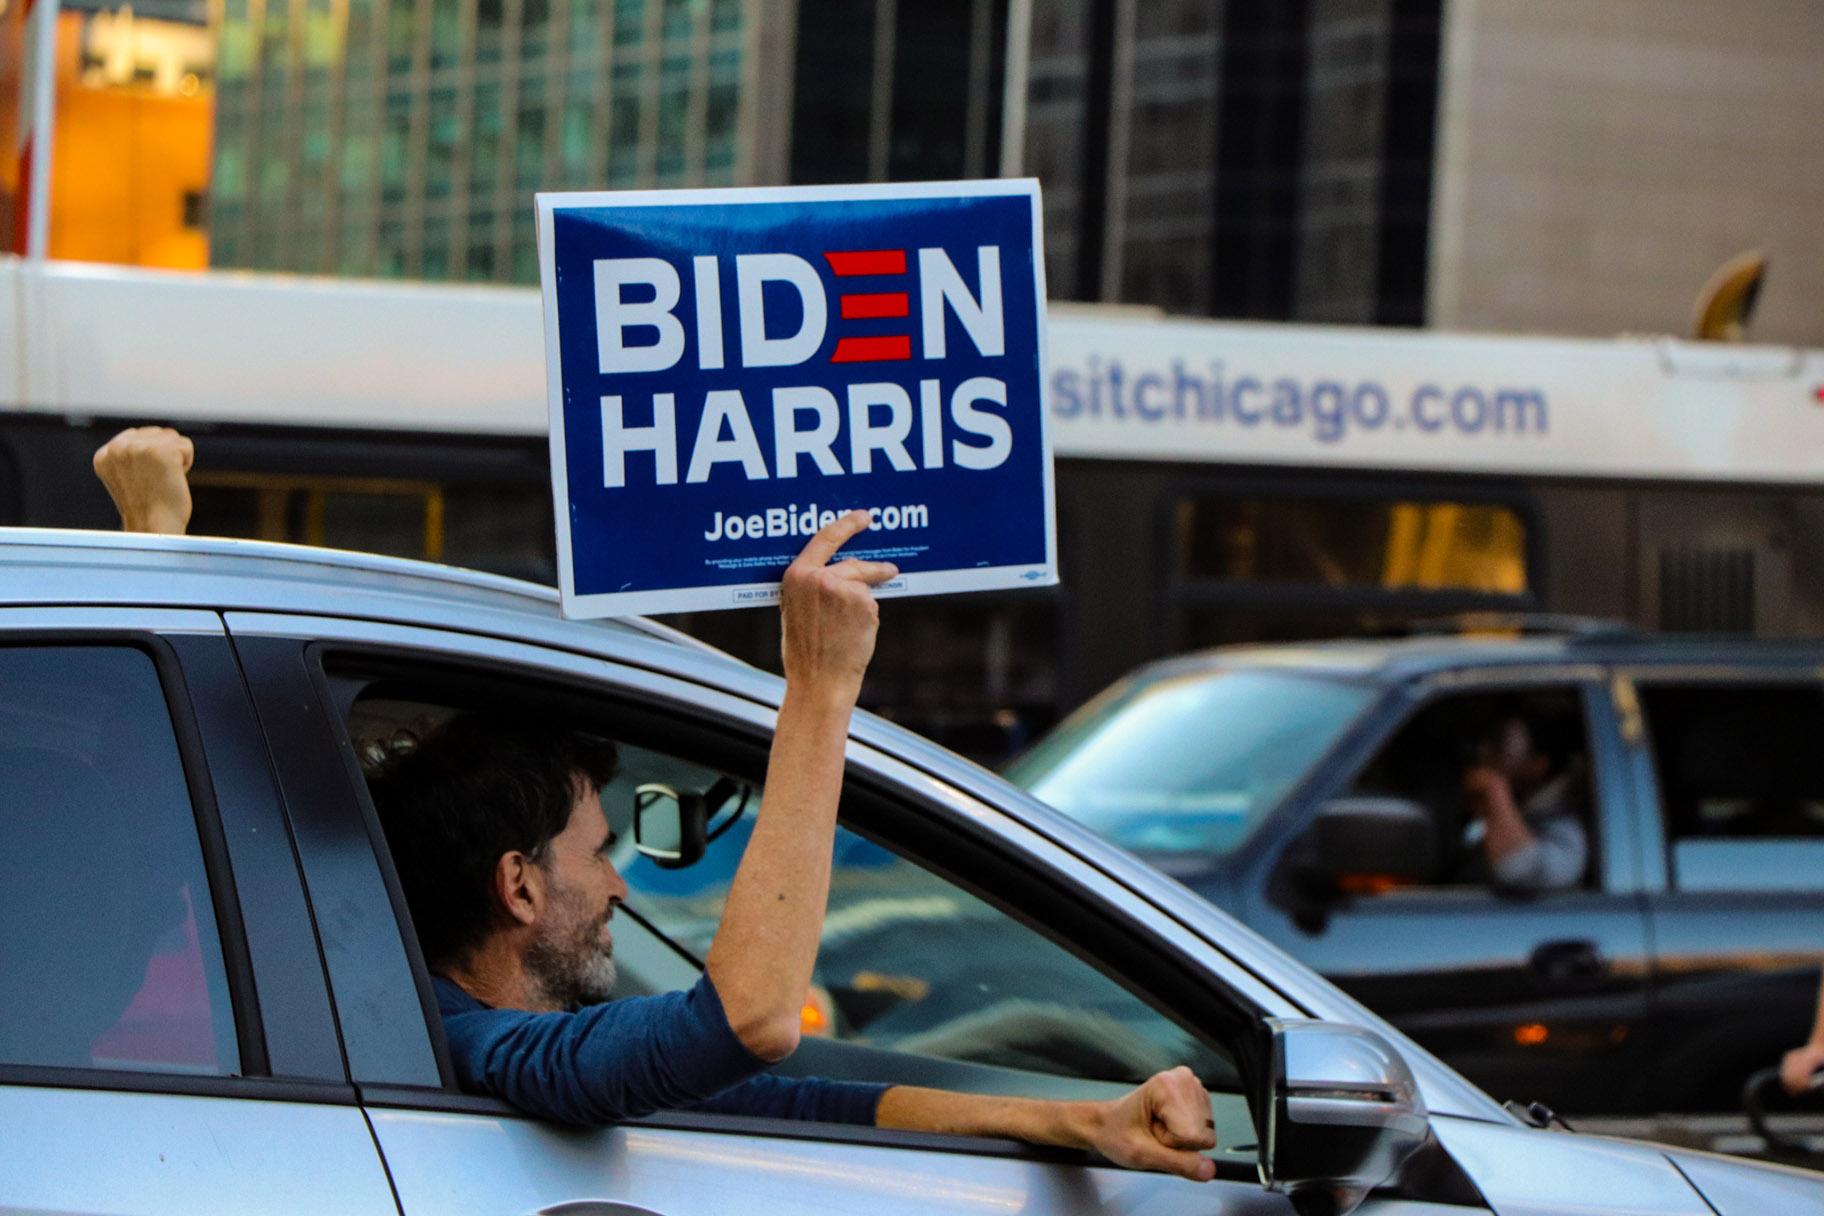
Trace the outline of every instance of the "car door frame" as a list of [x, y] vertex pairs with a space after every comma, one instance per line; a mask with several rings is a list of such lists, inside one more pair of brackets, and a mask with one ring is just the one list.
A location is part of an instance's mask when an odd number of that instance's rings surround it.
[[[346, 653], [575, 685], [580, 693], [603, 700], [622, 698], [658, 712], [681, 713], [758, 741], [770, 736], [776, 709], [719, 688], [615, 661], [598, 653], [573, 652], [497, 637], [374, 621], [268, 613], [228, 613], [229, 631], [256, 681], [276, 676], [278, 683], [254, 694], [262, 706], [314, 696], [321, 708], [331, 695], [320, 657], [327, 653]], [[1082, 893], [1120, 923], [1119, 928], [1155, 945], [1191, 989], [1201, 987], [1204, 997], [1242, 1003], [1255, 1016], [1307, 1016], [1292, 1001], [1209, 944], [1189, 936], [1164, 938], [1157, 931], [1158, 911], [1086, 862], [1005, 813], [865, 743], [850, 738], [847, 779], [891, 789], [896, 800], [911, 797], [950, 822], [999, 842], [1005, 853]], [[1014, 1158], [1031, 1167], [1094, 1165], [1084, 1154], [1013, 1142], [869, 1128], [847, 1128], [668, 1111], [628, 1123], [623, 1128], [912, 1150], [986, 1159]], [[442, 1051], [438, 1081], [398, 1082], [394, 1071], [370, 1078], [356, 1062], [362, 1051], [350, 1044], [351, 1077], [365, 1107], [409, 1117], [434, 1112], [478, 1115], [542, 1126], [495, 1100], [455, 1092]], [[379, 830], [364, 792], [357, 795], [345, 728], [337, 726], [310, 739], [290, 738], [287, 746], [337, 752], [350, 783], [340, 796], [345, 833], [370, 841]], [[395, 993], [409, 991], [427, 975], [414, 941], [394, 956], [389, 944], [386, 964]], [[386, 862], [342, 875], [372, 888], [359, 901], [372, 910], [389, 901], [379, 887], [398, 888]], [[363, 933], [411, 937], [401, 899], [396, 920], [363, 919]], [[416, 1027], [430, 1046], [439, 1019], [427, 996]], [[1252, 1167], [1238, 1184], [1259, 1190]], [[364, 1030], [344, 1019], [345, 1030], [354, 1037]], [[320, 847], [303, 833], [301, 851]], [[315, 720], [323, 727], [327, 715], [319, 707]], [[269, 652], [266, 659], [249, 659], [258, 649]], [[326, 760], [313, 766], [327, 773]]]
[[0, 1064], [0, 1083], [52, 1083], [54, 1072], [78, 1087], [353, 1104], [307, 908], [291, 853], [289, 830], [271, 773], [263, 768], [263, 747], [220, 616], [210, 610], [156, 608], [0, 607], [0, 645], [126, 646], [148, 655], [158, 674], [189, 793], [220, 937], [241, 1063], [241, 1073], [227, 1077], [141, 1071], [40, 1069], [34, 1066]]
[[[1760, 908], [1786, 924], [1796, 910], [1824, 922], [1824, 884], [1812, 892], [1683, 890], [1677, 886], [1655, 755], [1650, 717], [1640, 692], [1652, 684], [1706, 685], [1721, 688], [1775, 685], [1808, 685], [1824, 694], [1824, 675], [1810, 655], [1782, 657], [1776, 654], [1753, 659], [1706, 661], [1629, 661], [1617, 663], [1611, 678], [1621, 742], [1631, 779], [1635, 829], [1641, 842], [1642, 900], [1655, 949], [1650, 1010], [1666, 1065], [1659, 1075], [1688, 1077], [1702, 1070], [1714, 1071], [1719, 1080], [1692, 1082], [1688, 1090], [1676, 1091], [1662, 1083], [1656, 1088], [1661, 1108], [1672, 1109], [1678, 1092], [1709, 1094], [1706, 1106], [1734, 1110], [1740, 1078], [1753, 1069], [1777, 1063], [1779, 1051], [1804, 1041], [1816, 1009], [1816, 957], [1824, 947], [1785, 951], [1750, 940], [1745, 948], [1747, 977], [1720, 996], [1700, 994], [1691, 1009], [1675, 990], [1719, 970], [1713, 964], [1718, 952], [1700, 944], [1684, 959], [1677, 920], [1712, 905], [1728, 924], [1727, 938], [1740, 941], [1740, 910]], [[1757, 977], [1781, 968], [1803, 972], [1803, 982], [1779, 985], [1772, 993], [1756, 983]], [[1740, 1017], [1745, 1009], [1760, 1021], [1761, 1030], [1743, 1034]], [[1767, 1022], [1780, 1023], [1776, 1005], [1787, 1008], [1791, 1024], [1784, 1036]]]
[[[348, 1079], [310, 912], [297, 869], [285, 809], [265, 759], [265, 746], [221, 617], [209, 608], [61, 606], [0, 606], [0, 646], [126, 647], [147, 655], [158, 679], [191, 807], [221, 951], [240, 1069], [230, 1076], [138, 1069], [68, 1068], [0, 1062], [0, 1094], [44, 1090], [43, 1123], [16, 1130], [22, 1136], [47, 1136], [37, 1159], [51, 1169], [66, 1145], [58, 1129], [78, 1125], [115, 1136], [113, 1165], [92, 1178], [97, 1185], [125, 1187], [137, 1204], [163, 1209], [175, 1176], [162, 1164], [167, 1154], [208, 1180], [203, 1149], [237, 1176], [215, 1201], [263, 1203], [274, 1212], [326, 1204], [351, 1211], [397, 1211], [378, 1151]], [[17, 1179], [74, 1210], [85, 1202], [65, 1181]], [[309, 1137], [318, 1156], [314, 1166], [299, 1157], [281, 1165], [269, 1146]], [[308, 1185], [302, 1177], [318, 1167], [336, 1175]], [[197, 1099], [229, 1100], [233, 1106], [195, 1105]]]

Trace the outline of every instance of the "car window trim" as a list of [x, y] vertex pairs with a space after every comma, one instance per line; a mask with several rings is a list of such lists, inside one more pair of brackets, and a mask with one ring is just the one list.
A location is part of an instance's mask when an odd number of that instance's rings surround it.
[[[343, 769], [341, 730], [329, 727], [330, 707], [315, 684], [304, 652], [313, 639], [289, 633], [236, 635], [230, 619], [230, 640], [244, 675], [297, 855], [306, 904], [317, 927], [324, 923], [326, 909], [332, 909], [339, 928], [333, 937], [319, 933], [327, 986], [349, 1080], [415, 1084], [439, 1073], [430, 1045], [409, 1031], [411, 1003], [399, 998], [394, 987], [412, 982], [376, 851], [366, 839], [367, 824]], [[358, 824], [366, 851], [348, 848], [347, 832]], [[386, 929], [369, 930], [370, 920]]]
[[351, 1084], [285, 1077], [222, 1076], [118, 1069], [71, 1068], [0, 1063], [0, 1086], [7, 1086], [162, 1094], [182, 1096], [357, 1106], [359, 1094]]
[[[764, 767], [769, 742], [756, 723], [615, 682], [612, 661], [595, 658], [603, 672], [593, 676], [563, 668], [528, 669], [523, 663], [457, 650], [345, 639], [312, 644], [313, 670], [340, 664], [414, 668], [422, 679], [447, 674], [459, 683], [484, 684], [490, 680], [516, 685], [555, 685], [598, 706], [619, 701], [631, 714], [647, 720], [672, 717], [682, 735], [709, 736], [721, 746], [749, 753], [736, 768]], [[1267, 1011], [1251, 995], [1227, 983], [1180, 951], [1169, 953], [1153, 950], [1144, 970], [1169, 969], [1181, 984], [1191, 981], [1201, 1004], [1221, 1000], [1236, 1009], [1235, 1022], [1257, 1024]], [[1240, 1028], [1226, 1036], [1215, 1028], [1191, 1026], [1164, 1011], [1184, 1004], [1127, 975], [1114, 981], [1158, 1015], [1199, 1041], [1220, 1043], [1223, 1053], [1233, 1057], [1244, 1098], [1255, 1083], [1248, 1051], [1235, 1049], [1243, 1034]], [[1004, 898], [932, 858], [932, 849], [916, 849], [914, 864], [986, 902], [1099, 971], [1104, 970], [1083, 951], [1074, 950], [1049, 936], [1027, 917], [1001, 905]], [[864, 799], [905, 805], [909, 791], [895, 787], [879, 767], [857, 762], [874, 749], [851, 740], [844, 782], [853, 780]], [[1113, 931], [1133, 945], [1157, 944], [1151, 927], [1116, 904], [1099, 900]], [[980, 858], [1012, 863], [1016, 871], [1031, 870], [1005, 853], [1005, 842], [989, 833], [969, 843]], [[433, 1002], [425, 1009], [426, 1027], [438, 1049], [440, 1069], [448, 1069], [447, 1047], [433, 1027], [440, 1019]], [[422, 1092], [411, 1088], [361, 1085], [362, 1092]], [[929, 831], [958, 835], [953, 825], [920, 822]], [[441, 1093], [468, 1098], [456, 1092], [452, 1076]], [[371, 817], [371, 801], [362, 790], [360, 800]], [[409, 911], [400, 914], [401, 933], [409, 924]], [[846, 825], [864, 838], [875, 839], [870, 832]], [[934, 806], [943, 821], [951, 818], [944, 807]], [[1056, 846], [1032, 832], [1034, 839], [1055, 850]], [[919, 772], [918, 777], [927, 784], [937, 780]], [[423, 967], [421, 952], [412, 951], [418, 966]], [[403, 907], [403, 895], [395, 895], [398, 906]], [[976, 800], [957, 792], [974, 806]], [[887, 1129], [861, 1129], [873, 1134]], [[428, 988], [428, 971], [421, 977]]]
[[[61, 647], [132, 648], [146, 655], [154, 666], [185, 781], [217, 931], [239, 1059], [237, 1072], [226, 1077], [205, 1077], [195, 1074], [142, 1072], [138, 1070], [60, 1070], [127, 1078], [174, 1077], [187, 1082], [259, 1079], [270, 1074], [264, 1029], [232, 865], [181, 662], [170, 642], [151, 628], [135, 628], [123, 621], [94, 628], [68, 627], [60, 628], [29, 624], [18, 627], [0, 616], [0, 647]], [[35, 1067], [6, 1064], [3, 1069]], [[220, 630], [220, 618], [210, 617]]]
[[[1120, 1169], [1093, 1151], [1032, 1143], [1013, 1139], [903, 1130], [805, 1120], [774, 1119], [690, 1111], [666, 1111], [583, 1131], [656, 1129], [774, 1139], [850, 1144], [868, 1147], [1013, 1159], [1037, 1164]], [[389, 1086], [359, 1086], [358, 1091], [363, 1108], [490, 1117], [541, 1126], [556, 1126], [493, 1098], [448, 1091]], [[1216, 1158], [1218, 1180], [1259, 1184], [1255, 1165]]]

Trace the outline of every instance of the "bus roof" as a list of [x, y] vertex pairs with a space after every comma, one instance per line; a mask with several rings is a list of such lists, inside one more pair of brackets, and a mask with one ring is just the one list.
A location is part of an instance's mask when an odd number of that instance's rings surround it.
[[[1686, 343], [1668, 338], [1594, 339], [1450, 334], [1428, 331], [1225, 322], [1160, 317], [1146, 309], [1059, 307], [1048, 325], [1050, 422], [1055, 452], [1065, 458], [1569, 477], [1761, 482], [1810, 482], [1824, 457], [1824, 350]], [[540, 437], [547, 432], [546, 380], [539, 292], [529, 288], [384, 282], [225, 272], [181, 273], [0, 258], [0, 325], [22, 339], [0, 352], [0, 408], [74, 416]]]

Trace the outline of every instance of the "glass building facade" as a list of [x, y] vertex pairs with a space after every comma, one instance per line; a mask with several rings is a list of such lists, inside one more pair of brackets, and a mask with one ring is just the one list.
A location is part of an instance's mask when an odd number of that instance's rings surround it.
[[1155, 305], [1173, 313], [1280, 320], [1415, 324], [1423, 322], [1443, 0], [1044, 0], [1033, 5], [1025, 167], [1044, 182], [1048, 286], [1057, 298]]
[[212, 265], [329, 274], [504, 282], [537, 281], [534, 190], [729, 185], [772, 178], [784, 153], [784, 126], [768, 115], [769, 106], [789, 105], [790, 88], [763, 74], [782, 7], [789, 24], [790, 0], [220, 0], [210, 246]]

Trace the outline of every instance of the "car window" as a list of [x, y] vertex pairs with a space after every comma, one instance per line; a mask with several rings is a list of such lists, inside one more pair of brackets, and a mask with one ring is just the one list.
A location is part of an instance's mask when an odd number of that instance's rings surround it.
[[[837, 828], [828, 912], [804, 1017], [811, 1035], [904, 1053], [1093, 1081], [1137, 1083], [1157, 1071], [1186, 1063], [1212, 1084], [1233, 1084], [1230, 1063], [1093, 967], [1002, 911], [853, 830]], [[622, 747], [622, 772], [604, 794], [605, 809], [624, 842], [617, 862], [633, 893], [631, 901], [644, 919], [700, 959], [707, 953], [728, 889], [763, 799], [763, 790], [748, 788], [748, 808], [709, 844], [702, 860], [686, 869], [665, 870], [633, 848], [631, 827], [633, 790], [654, 780], [702, 793], [721, 779], [718, 772], [642, 749]]]
[[1641, 684], [1639, 695], [1648, 730], [1675, 883], [1685, 890], [1816, 889], [1819, 865], [1824, 862], [1824, 767], [1818, 741], [1824, 737], [1824, 687], [1810, 681], [1774, 685], [1729, 687], [1712, 684]]
[[130, 647], [0, 647], [0, 1011], [0, 1063], [224, 1075], [240, 1070], [228, 987], [194, 813], [157, 669], [148, 655]]
[[[1232, 1062], [1075, 955], [985, 901], [846, 827], [838, 827], [825, 931], [803, 1014], [805, 1033], [812, 1039], [891, 1052], [899, 1062], [876, 1058], [872, 1080], [920, 1083], [919, 1060], [949, 1061], [1081, 1083], [1085, 1097], [1103, 1083], [1133, 1084], [1160, 1070], [1187, 1063], [1212, 1089], [1239, 1090]], [[693, 984], [718, 926], [727, 891], [765, 797], [760, 785], [728, 778], [724, 771], [621, 740], [617, 776], [600, 792], [605, 814], [619, 839], [612, 858], [630, 887], [628, 925], [616, 924], [617, 997], [673, 990]], [[711, 838], [702, 859], [686, 868], [666, 869], [636, 850], [633, 815], [636, 790], [651, 783], [688, 793], [730, 792], [711, 822]], [[450, 710], [390, 695], [356, 699], [349, 722], [356, 741], [434, 729]], [[947, 1088], [967, 1087], [967, 1077], [944, 1073]], [[995, 1070], [994, 1091], [1006, 1093], [1005, 1076]]]
[[[1376, 895], [1410, 887], [1524, 888], [1532, 893], [1580, 889], [1594, 885], [1597, 872], [1591, 758], [1582, 694], [1576, 686], [1522, 688], [1439, 696], [1419, 710], [1376, 753], [1349, 788], [1352, 795], [1395, 799], [1418, 805], [1434, 823], [1433, 848], [1403, 875], [1342, 876], [1352, 895]], [[1477, 783], [1492, 777], [1518, 813], [1525, 833], [1517, 850], [1504, 851], [1490, 837], [1490, 809]], [[1535, 859], [1528, 868], [1522, 855]]]
[[1240, 846], [1298, 779], [1303, 778], [1374, 696], [1372, 688], [1276, 671], [1226, 668], [1144, 676], [1116, 686], [1078, 711], [1007, 770], [1008, 778], [1088, 827], [1127, 848], [1144, 853], [1222, 855]]

